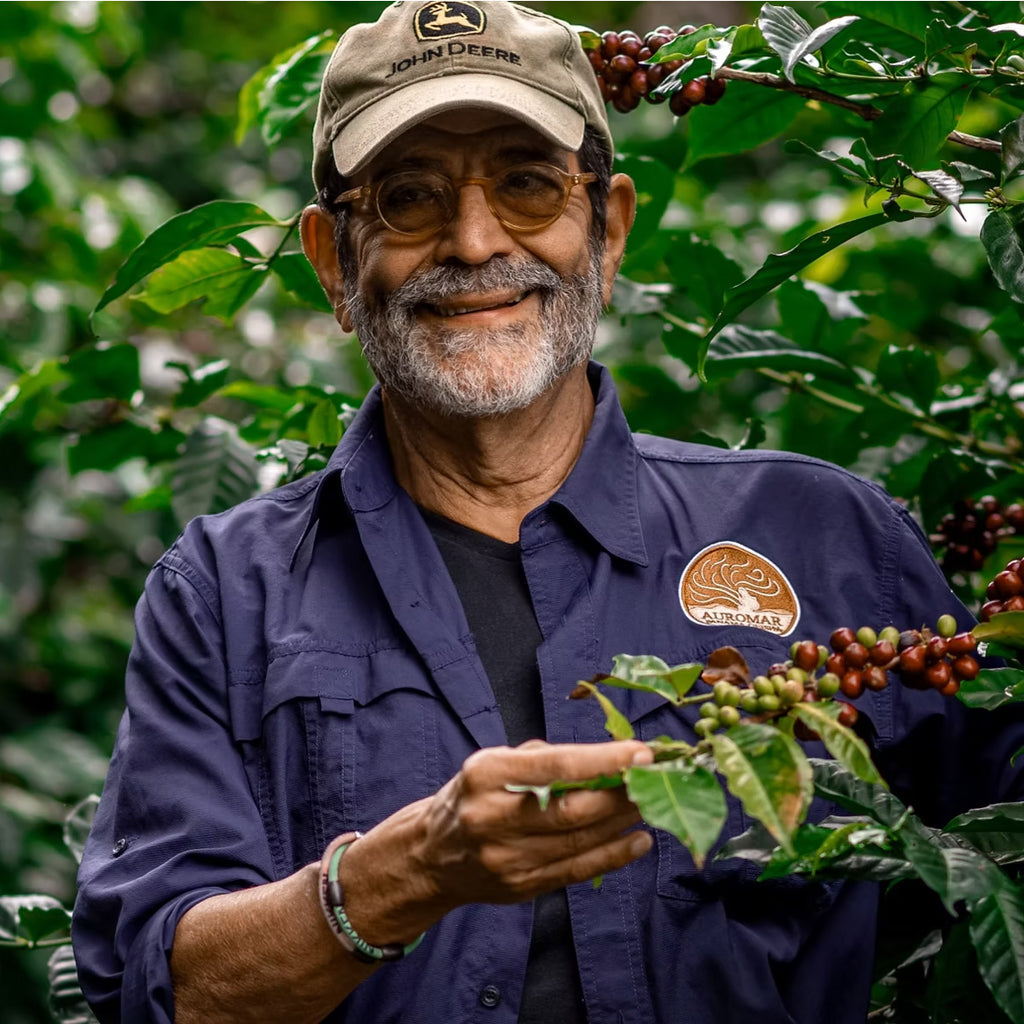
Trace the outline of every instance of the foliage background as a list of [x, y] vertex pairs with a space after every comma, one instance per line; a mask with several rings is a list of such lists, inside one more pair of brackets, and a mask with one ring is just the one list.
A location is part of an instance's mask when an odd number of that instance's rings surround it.
[[[0, 425], [0, 893], [41, 892], [71, 900], [74, 868], [59, 839], [67, 807], [100, 787], [122, 704], [122, 672], [131, 638], [131, 610], [149, 567], [177, 533], [184, 508], [170, 504], [174, 453], [208, 415], [241, 426], [242, 452], [291, 437], [316, 445], [333, 440], [322, 411], [357, 403], [371, 382], [353, 339], [342, 339], [332, 318], [297, 297], [273, 275], [233, 319], [217, 320], [195, 303], [165, 314], [133, 298], [111, 306], [90, 327], [89, 314], [131, 249], [172, 214], [213, 199], [245, 199], [286, 220], [310, 198], [308, 117], [270, 151], [255, 130], [236, 140], [238, 94], [245, 81], [278, 51], [323, 30], [374, 17], [382, 3], [126, 3], [0, 4], [0, 391], [37, 367], [36, 387], [4, 405]], [[811, 153], [785, 146], [788, 137], [820, 150], [865, 133], [866, 125], [844, 112], [795, 101], [796, 118], [780, 138], [738, 154], [716, 156], [715, 141], [734, 131], [722, 103], [677, 122], [665, 105], [612, 116], [623, 169], [637, 177], [643, 202], [614, 309], [601, 331], [597, 356], [612, 367], [634, 428], [693, 440], [781, 447], [820, 456], [875, 478], [909, 501], [929, 528], [962, 493], [1017, 495], [1020, 405], [1019, 346], [1024, 334], [1018, 307], [996, 287], [978, 239], [982, 207], [963, 206], [964, 214], [883, 226], [834, 251], [752, 310], [745, 322], [858, 367], [862, 377], [816, 394], [816, 383], [776, 369], [714, 370], [705, 386], [692, 374], [696, 340], [682, 325], [714, 315], [724, 288], [813, 231], [864, 214], [865, 195]], [[751, 21], [757, 4], [533, 3], [594, 29]], [[44, 955], [0, 950], [5, 1022], [43, 1021]], [[1020, 112], [986, 96], [970, 103], [958, 127], [989, 137]], [[239, 472], [270, 486], [285, 471], [281, 461], [239, 456]], [[281, 230], [262, 227], [250, 236], [265, 251], [281, 241]], [[124, 355], [90, 362], [97, 338]], [[998, 156], [972, 153], [970, 158], [998, 172]], [[808, 19], [823, 20], [812, 3], [798, 6]], [[992, 4], [1017, 18], [1019, 4]], [[983, 449], [959, 441], [986, 437]]]

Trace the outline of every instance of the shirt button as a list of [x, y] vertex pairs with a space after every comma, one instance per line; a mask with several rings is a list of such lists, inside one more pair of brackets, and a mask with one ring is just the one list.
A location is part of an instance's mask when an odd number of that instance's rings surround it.
[[500, 991], [495, 985], [488, 985], [481, 990], [479, 1000], [482, 1005], [488, 1008], [492, 1008], [498, 1005], [500, 1001]]
[[112, 849], [112, 855], [116, 857], [122, 854], [127, 847], [128, 843], [127, 839], [122, 837], [116, 841]]

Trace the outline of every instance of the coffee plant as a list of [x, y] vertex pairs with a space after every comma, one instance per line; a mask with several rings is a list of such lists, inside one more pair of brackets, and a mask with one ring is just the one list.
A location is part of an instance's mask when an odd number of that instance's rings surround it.
[[[806, 796], [810, 783], [866, 822], [773, 822], [725, 850], [759, 861], [767, 874], [858, 875], [884, 864], [932, 887], [955, 913], [924, 934], [881, 936], [875, 1020], [1022, 1021], [1019, 972], [1005, 968], [1007, 948], [1020, 959], [1018, 826], [1011, 810], [981, 809], [965, 824], [929, 830], [874, 780], [857, 743], [857, 693], [886, 685], [923, 685], [982, 708], [1021, 697], [1016, 644], [1023, 514], [1024, 32], [1019, 2], [861, 2], [743, 7], [735, 25], [683, 24], [695, 8], [680, 4], [673, 24], [645, 25], [642, 5], [538, 4], [575, 23], [609, 107], [621, 169], [638, 183], [638, 218], [598, 343], [634, 428], [727, 448], [770, 446], [821, 457], [876, 480], [907, 503], [927, 530], [955, 590], [986, 619], [966, 639], [920, 623], [872, 624], [839, 624], [842, 636], [806, 638], [787, 666], [704, 665], [687, 685], [652, 659], [616, 663], [611, 675], [702, 706], [700, 734], [659, 751], [653, 786], [681, 771], [710, 800], [751, 732], [790, 752], [789, 783]], [[73, 876], [57, 838], [66, 808], [98, 788], [120, 710], [133, 604], [150, 565], [186, 521], [323, 466], [371, 381], [354, 338], [339, 338], [327, 304], [297, 244], [298, 212], [311, 198], [308, 139], [320, 74], [339, 31], [378, 14], [382, 3], [279, 5], [274, 19], [253, 19], [239, 6], [106, 4], [0, 4], [0, 248], [0, 565], [0, 893], [53, 893], [51, 897], [8, 897], [0, 913], [0, 945], [46, 945], [73, 895]], [[46, 965], [0, 948], [10, 1024], [42, 1020]], [[801, 765], [792, 751], [816, 733], [834, 760]], [[688, 845], [706, 860], [714, 817], [704, 815]], [[972, 869], [929, 874], [927, 849], [956, 865]], [[66, 959], [51, 968], [63, 1006], [69, 997]], [[1008, 665], [989, 669], [971, 641]], [[974, 962], [995, 967], [973, 988]], [[992, 889], [959, 889], [961, 874]]]

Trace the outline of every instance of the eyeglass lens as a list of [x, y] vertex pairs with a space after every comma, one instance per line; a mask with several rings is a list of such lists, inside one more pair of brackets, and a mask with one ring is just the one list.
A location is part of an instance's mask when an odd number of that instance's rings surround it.
[[[509, 227], [527, 229], [542, 227], [559, 216], [566, 204], [569, 185], [556, 169], [542, 165], [522, 165], [510, 168], [491, 178], [476, 178], [468, 180], [483, 187], [489, 206], [498, 218]], [[458, 203], [457, 183], [436, 172], [418, 170], [398, 172], [381, 181], [377, 196], [378, 213], [386, 224], [396, 231], [413, 234], [439, 229], [455, 215]]]

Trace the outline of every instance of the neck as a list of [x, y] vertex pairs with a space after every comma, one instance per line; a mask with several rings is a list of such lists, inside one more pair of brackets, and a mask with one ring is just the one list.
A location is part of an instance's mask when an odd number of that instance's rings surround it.
[[478, 531], [511, 543], [518, 540], [521, 520], [556, 491], [576, 464], [593, 417], [594, 403], [584, 364], [576, 367], [526, 409], [501, 416], [478, 419], [439, 416], [410, 405], [398, 396], [384, 394], [384, 410], [387, 435], [398, 482], [419, 505]]

